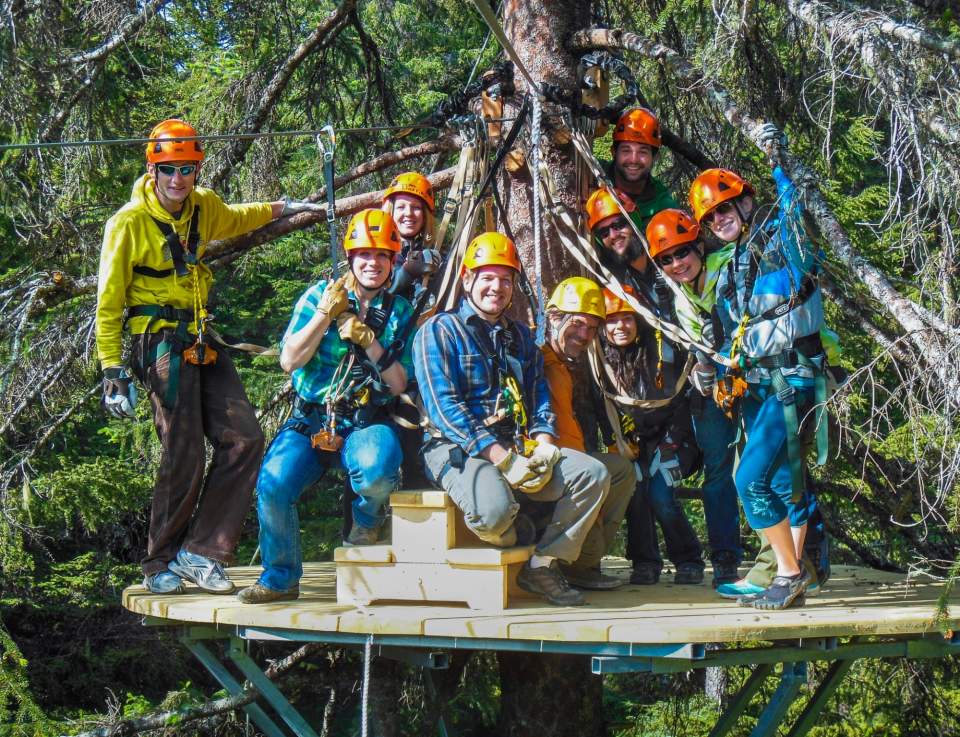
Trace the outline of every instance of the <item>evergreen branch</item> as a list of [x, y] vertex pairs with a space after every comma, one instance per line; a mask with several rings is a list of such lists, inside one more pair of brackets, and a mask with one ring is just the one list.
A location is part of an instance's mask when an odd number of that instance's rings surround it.
[[[257, 97], [259, 101], [256, 107], [248, 112], [243, 123], [235, 129], [235, 133], [251, 133], [258, 132], [267, 120], [294, 73], [309, 55], [328, 46], [349, 22], [351, 13], [356, 5], [356, 0], [343, 0], [314, 30], [309, 36], [302, 41], [278, 67], [270, 81]], [[233, 142], [223, 153], [223, 157], [217, 166], [209, 175], [210, 187], [217, 189], [221, 187], [234, 166], [241, 161], [253, 143], [253, 139], [240, 139]]]
[[127, 16], [120, 24], [116, 32], [105, 42], [99, 46], [89, 51], [76, 54], [66, 59], [67, 63], [75, 65], [84, 64], [101, 60], [122, 44], [126, 42], [152, 18], [157, 15], [171, 0], [151, 0], [145, 3], [138, 13]]

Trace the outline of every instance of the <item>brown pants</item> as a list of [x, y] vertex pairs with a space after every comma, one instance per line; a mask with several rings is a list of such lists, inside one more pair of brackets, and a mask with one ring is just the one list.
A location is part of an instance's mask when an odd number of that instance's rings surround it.
[[[141, 362], [144, 344], [148, 352], [163, 339], [165, 331], [152, 334], [134, 335], [132, 368], [149, 393], [156, 430], [162, 449], [154, 490], [146, 556], [142, 561], [143, 574], [152, 575], [163, 570], [181, 548], [228, 564], [233, 562], [233, 556], [251, 500], [264, 447], [264, 436], [235, 368], [225, 349], [219, 349], [216, 364], [197, 366], [181, 361], [176, 402], [171, 410], [161, 404], [170, 379], [170, 353], [144, 369]], [[212, 461], [204, 479], [206, 455], [205, 437], [213, 447]]]

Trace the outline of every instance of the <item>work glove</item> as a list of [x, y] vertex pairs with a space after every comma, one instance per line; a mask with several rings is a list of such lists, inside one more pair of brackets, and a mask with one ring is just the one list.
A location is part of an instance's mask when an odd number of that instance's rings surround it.
[[288, 197], [284, 197], [284, 205], [279, 217], [285, 217], [305, 212], [326, 213], [326, 207], [318, 204], [309, 202], [294, 200]]
[[103, 370], [103, 395], [101, 401], [102, 408], [113, 417], [121, 419], [130, 419], [136, 417], [135, 408], [137, 400], [137, 391], [131, 377], [124, 367], [110, 367]]
[[772, 123], [765, 123], [760, 127], [760, 131], [757, 135], [757, 145], [765, 151], [769, 151], [771, 147], [775, 146], [786, 147], [787, 143], [787, 134], [785, 133]]
[[696, 389], [705, 397], [712, 396], [716, 382], [716, 367], [712, 364], [698, 362], [694, 366], [690, 374], [691, 381]]
[[653, 479], [659, 473], [663, 478], [666, 484], [671, 487], [675, 487], [681, 482], [683, 477], [676, 445], [669, 441], [669, 435], [667, 441], [658, 446], [652, 458], [649, 470], [650, 478]]
[[329, 282], [322, 293], [318, 307], [318, 310], [327, 314], [330, 319], [335, 319], [343, 313], [349, 305], [347, 291], [344, 285], [345, 277], [340, 277], [339, 279]]
[[362, 322], [356, 314], [349, 312], [345, 312], [338, 317], [337, 321], [339, 332], [341, 339], [354, 343], [364, 349], [369, 348], [375, 337], [373, 330]]
[[529, 457], [518, 454], [512, 451], [496, 465], [511, 488], [530, 494], [539, 492], [551, 480], [553, 467], [560, 458], [560, 450], [548, 443], [540, 443]]

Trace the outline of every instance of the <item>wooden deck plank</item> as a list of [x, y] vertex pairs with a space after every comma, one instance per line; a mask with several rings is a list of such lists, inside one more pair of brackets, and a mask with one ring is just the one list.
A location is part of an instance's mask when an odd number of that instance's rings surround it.
[[[338, 632], [572, 642], [624, 642], [643, 643], [730, 642], [826, 636], [917, 634], [936, 631], [934, 620], [941, 585], [923, 580], [908, 581], [901, 575], [839, 565], [825, 590], [804, 608], [768, 613], [742, 607], [716, 596], [709, 585], [681, 586], [665, 583], [654, 586], [627, 586], [615, 592], [587, 592], [589, 606], [580, 608], [555, 608], [534, 600], [519, 600], [517, 606], [503, 611], [481, 611], [455, 606], [389, 604], [358, 607], [336, 604], [334, 563], [307, 563], [301, 586], [301, 597], [298, 601], [254, 606], [240, 604], [235, 597], [204, 594], [192, 586], [184, 596], [151, 595], [138, 585], [124, 590], [123, 603], [130, 611], [163, 619], [201, 623]], [[258, 567], [232, 568], [230, 574], [239, 587], [253, 583], [260, 571]], [[946, 625], [960, 628], [960, 591], [951, 597], [952, 608]], [[610, 560], [604, 562], [606, 572], [627, 577], [627, 562]]]

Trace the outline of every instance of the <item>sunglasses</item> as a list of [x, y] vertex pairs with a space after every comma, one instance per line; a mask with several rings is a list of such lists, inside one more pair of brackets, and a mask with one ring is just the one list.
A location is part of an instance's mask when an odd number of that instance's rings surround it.
[[690, 244], [686, 244], [677, 248], [672, 253], [663, 255], [657, 257], [656, 262], [662, 267], [670, 266], [675, 260], [679, 260], [685, 258], [694, 250], [694, 246]]
[[613, 230], [622, 230], [629, 227], [629, 224], [624, 217], [620, 216], [610, 224], [606, 226], [596, 228], [595, 232], [600, 239], [603, 240], [607, 238]]
[[161, 174], [171, 177], [178, 171], [182, 177], [188, 177], [196, 171], [198, 165], [192, 164], [190, 165], [176, 166], [168, 164], [157, 164], [156, 167]]
[[733, 202], [728, 201], [720, 204], [702, 217], [702, 222], [709, 226], [717, 214], [726, 215], [734, 211], [735, 207]]

